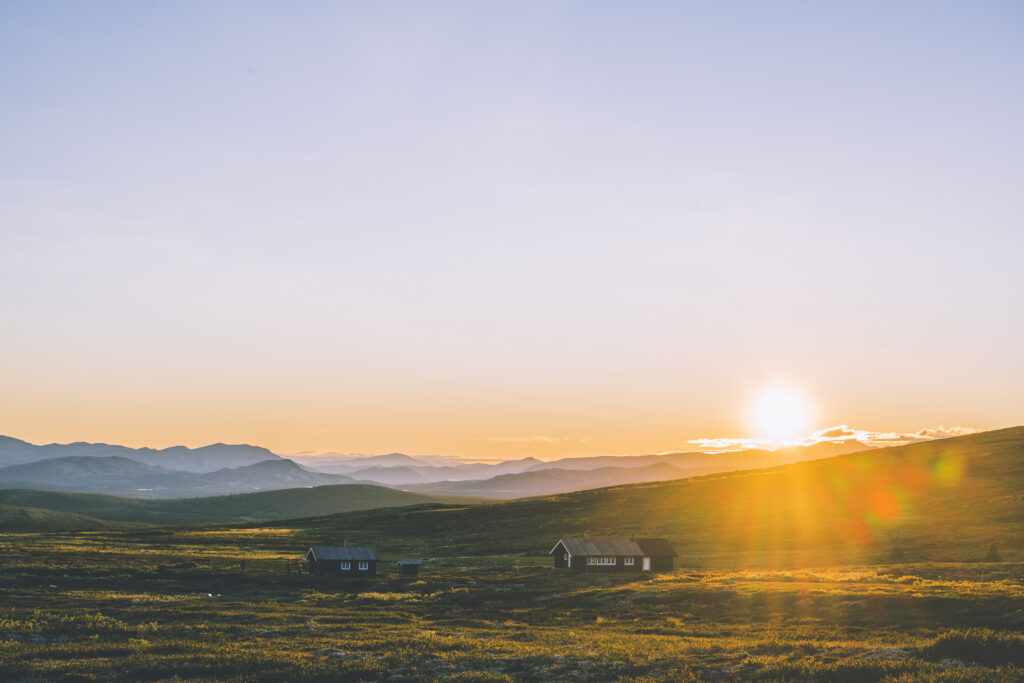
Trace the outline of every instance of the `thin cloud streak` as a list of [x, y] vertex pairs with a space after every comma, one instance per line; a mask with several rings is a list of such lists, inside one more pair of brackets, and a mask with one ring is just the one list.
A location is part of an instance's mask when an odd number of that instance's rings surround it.
[[551, 437], [543, 436], [521, 436], [517, 437], [491, 437], [487, 441], [496, 442], [523, 443], [553, 443], [559, 440]]
[[815, 431], [807, 436], [794, 440], [774, 442], [767, 439], [741, 438], [705, 438], [690, 440], [687, 444], [709, 452], [737, 450], [752, 448], [774, 449], [789, 446], [812, 446], [818, 444], [857, 441], [869, 447], [887, 447], [975, 433], [981, 430], [971, 427], [959, 426], [924, 428], [912, 433], [881, 432], [854, 428], [842, 424]]

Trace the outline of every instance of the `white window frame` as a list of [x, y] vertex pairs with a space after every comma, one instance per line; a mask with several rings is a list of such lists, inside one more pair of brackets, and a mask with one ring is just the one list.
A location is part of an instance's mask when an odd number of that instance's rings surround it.
[[593, 566], [613, 566], [617, 564], [617, 558], [613, 556], [587, 556], [587, 564]]
[[351, 561], [341, 561], [340, 564], [340, 569], [343, 571], [351, 570]]
[[633, 557], [625, 557], [622, 563], [626, 566], [634, 566], [635, 564], [635, 558]]
[[369, 568], [369, 562], [367, 561], [359, 561], [358, 564], [358, 569], [361, 570], [368, 570]]

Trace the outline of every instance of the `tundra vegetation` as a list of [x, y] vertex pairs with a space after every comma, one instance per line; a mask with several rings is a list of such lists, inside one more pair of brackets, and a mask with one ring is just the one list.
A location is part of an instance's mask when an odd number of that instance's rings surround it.
[[[890, 681], [1024, 681], [1024, 581], [1021, 429], [993, 433], [769, 469], [664, 483], [635, 485], [499, 504], [423, 505], [272, 522], [175, 527], [119, 526], [91, 531], [0, 533], [0, 681], [148, 680], [311, 681], [324, 680], [617, 680]], [[601, 533], [665, 536], [676, 544], [678, 569], [664, 574], [601, 575], [552, 570], [546, 553], [560, 535], [575, 535], [588, 528]], [[345, 541], [379, 548], [384, 575], [365, 580], [323, 579], [297, 573], [306, 546]], [[405, 556], [424, 559], [421, 576], [399, 579], [392, 564]]]

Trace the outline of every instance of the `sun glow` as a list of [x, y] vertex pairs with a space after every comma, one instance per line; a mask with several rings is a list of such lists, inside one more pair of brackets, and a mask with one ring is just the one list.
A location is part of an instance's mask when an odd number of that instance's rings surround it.
[[757, 436], [779, 441], [801, 437], [809, 431], [811, 425], [812, 413], [811, 403], [802, 392], [787, 386], [774, 386], [760, 390], [755, 397], [750, 412], [750, 419]]

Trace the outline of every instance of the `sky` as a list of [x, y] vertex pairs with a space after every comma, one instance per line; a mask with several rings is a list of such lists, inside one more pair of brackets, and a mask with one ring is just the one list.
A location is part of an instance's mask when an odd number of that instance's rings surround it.
[[1024, 9], [1018, 2], [546, 2], [500, 3], [60, 2], [0, 1], [0, 433], [35, 442], [102, 441], [141, 447], [253, 442], [279, 452], [439, 453], [467, 457], [555, 457], [676, 450], [697, 439], [761, 437], [750, 407], [775, 386], [803, 396], [806, 432], [833, 427], [907, 434], [944, 425], [985, 429], [1024, 424], [1024, 210]]

